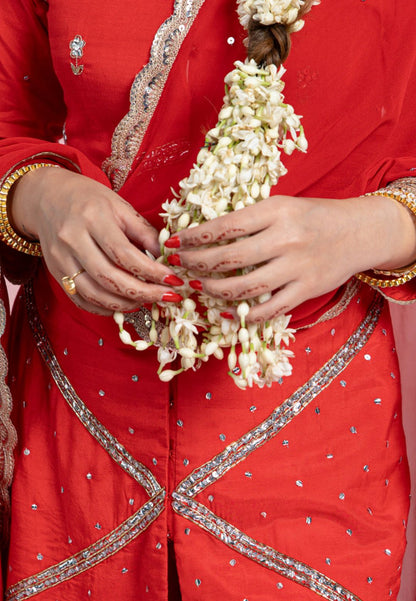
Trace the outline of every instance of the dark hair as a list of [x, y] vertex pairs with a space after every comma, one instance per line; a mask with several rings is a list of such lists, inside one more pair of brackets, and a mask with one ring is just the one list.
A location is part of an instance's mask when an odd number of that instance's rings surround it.
[[[279, 66], [286, 60], [289, 54], [291, 46], [291, 34], [293, 30], [293, 24], [287, 25], [283, 24], [263, 25], [258, 21], [251, 19], [248, 26], [248, 39], [247, 43], [248, 49], [248, 59], [254, 59], [258, 65], [266, 65], [274, 63]], [[304, 14], [310, 10], [313, 0], [305, 0], [304, 4], [299, 11], [298, 20], [302, 18]]]

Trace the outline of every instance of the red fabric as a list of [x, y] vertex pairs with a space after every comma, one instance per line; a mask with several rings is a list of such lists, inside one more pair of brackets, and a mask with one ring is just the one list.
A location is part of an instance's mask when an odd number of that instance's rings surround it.
[[[185, 478], [256, 426], [328, 361], [362, 322], [375, 293], [364, 285], [342, 314], [309, 329], [299, 330], [294, 345], [294, 375], [269, 390], [238, 391], [228, 376], [225, 363], [212, 360], [196, 372], [183, 374], [169, 386], [157, 380], [155, 350], [137, 354], [119, 343], [114, 322], [78, 311], [40, 264], [34, 283], [36, 305], [57, 359], [79, 398], [129, 453], [150, 470], [167, 493], [164, 512], [123, 548], [97, 549], [92, 545], [114, 530], [150, 499], [144, 488], [110, 458], [111, 449], [104, 450], [80, 422], [57, 387], [60, 380], [50, 358], [45, 365], [29, 327], [23, 301], [17, 304], [13, 325], [16, 338], [10, 352], [16, 423], [19, 431], [8, 577], [9, 599], [17, 599], [20, 590], [30, 599], [35, 581], [25, 579], [59, 565], [43, 577], [39, 601], [74, 601], [82, 598], [166, 601], [168, 592], [167, 535], [173, 542], [183, 601], [222, 599], [268, 601], [276, 596], [285, 601], [317, 599], [308, 575], [305, 587], [294, 581], [290, 573], [277, 573], [243, 555], [203, 527], [204, 519], [191, 521], [176, 512], [172, 493]], [[198, 502], [246, 535], [320, 572], [364, 601], [397, 598], [409, 488], [400, 410], [400, 381], [388, 313], [384, 308], [373, 335], [353, 360], [309, 405], [275, 436], [195, 497]], [[397, 178], [411, 175], [416, 165], [414, 97], [416, 44], [412, 30], [416, 7], [396, 1], [361, 2], [324, 0], [308, 14], [304, 30], [294, 36], [286, 77], [286, 98], [302, 115], [310, 147], [307, 155], [296, 154], [286, 160], [289, 171], [276, 188], [276, 193], [339, 198], [359, 195]], [[86, 175], [106, 182], [100, 166], [111, 151], [111, 132], [129, 109], [129, 89], [136, 73], [147, 62], [153, 35], [172, 9], [171, 1], [151, 3], [126, 0], [121, 6], [107, 0], [67, 1], [5, 0], [1, 3], [0, 60], [0, 113], [0, 174], [38, 154], [74, 161]], [[206, 130], [214, 123], [223, 95], [222, 79], [235, 59], [244, 57], [243, 34], [232, 1], [206, 0], [183, 44], [121, 195], [155, 224], [160, 224], [160, 205], [191, 167]], [[341, 298], [343, 289], [304, 304], [294, 314], [294, 327], [310, 325]], [[69, 42], [78, 34], [85, 40], [82, 75], [72, 73]], [[401, 300], [415, 297], [414, 283], [394, 292]], [[56, 145], [65, 119], [68, 144]], [[61, 563], [69, 559], [78, 568], [68, 575]], [[25, 258], [15, 255], [16, 274]]]

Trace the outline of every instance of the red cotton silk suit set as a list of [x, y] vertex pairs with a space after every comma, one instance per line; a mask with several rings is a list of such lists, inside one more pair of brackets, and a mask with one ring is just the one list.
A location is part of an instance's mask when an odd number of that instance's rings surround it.
[[[332, 601], [378, 601], [397, 598], [410, 490], [401, 418], [400, 378], [386, 299], [376, 291], [354, 279], [339, 289], [293, 310], [293, 375], [270, 388], [240, 391], [227, 374], [226, 362], [212, 359], [195, 372], [185, 372], [170, 383], [159, 382], [155, 349], [137, 353], [120, 343], [114, 321], [78, 310], [42, 264], [2, 247], [3, 268], [12, 280], [32, 278], [14, 308], [9, 349], [9, 383], [14, 401], [14, 421], [18, 435], [12, 496], [11, 538], [5, 600], [168, 600], [168, 544], [173, 548], [183, 601], [211, 601], [218, 596], [229, 601], [312, 601], [320, 597]], [[191, 169], [207, 130], [215, 124], [223, 93], [223, 79], [235, 60], [245, 58], [244, 35], [231, 0], [136, 2], [37, 0], [4, 0], [1, 4], [0, 63], [0, 171], [2, 179], [21, 165], [52, 161], [113, 187], [156, 227], [161, 228], [160, 207]], [[324, 0], [306, 16], [304, 30], [293, 35], [293, 47], [287, 63], [285, 98], [302, 117], [310, 150], [284, 159], [288, 170], [273, 193], [325, 198], [344, 198], [362, 195], [396, 179], [411, 176], [416, 167], [416, 118], [412, 102], [416, 95], [416, 40], [413, 34], [416, 5], [395, 0]], [[416, 300], [416, 286], [412, 282], [388, 292], [400, 303]], [[66, 145], [57, 144], [65, 121]]]

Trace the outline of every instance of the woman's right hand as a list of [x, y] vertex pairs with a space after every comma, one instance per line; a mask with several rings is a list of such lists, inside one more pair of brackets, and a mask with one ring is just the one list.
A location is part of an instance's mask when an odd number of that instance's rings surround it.
[[76, 294], [70, 297], [78, 306], [93, 313], [107, 315], [115, 311], [131, 311], [143, 304], [161, 301], [178, 301], [181, 297], [168, 286], [181, 284], [170, 268], [151, 259], [143, 251], [147, 250], [155, 256], [160, 254], [157, 231], [124, 200], [109, 188], [89, 178], [62, 168], [43, 167], [23, 175], [14, 185], [11, 200], [11, 219], [13, 226], [25, 236], [40, 241], [45, 262], [50, 272], [61, 285], [63, 276], [70, 276], [82, 269], [86, 271], [76, 277]]

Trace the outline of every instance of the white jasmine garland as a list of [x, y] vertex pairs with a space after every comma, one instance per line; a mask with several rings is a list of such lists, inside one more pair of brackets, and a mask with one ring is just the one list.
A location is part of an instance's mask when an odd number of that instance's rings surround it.
[[[289, 25], [295, 22], [298, 18], [299, 12], [305, 3], [305, 0], [237, 0], [238, 7], [237, 10], [242, 26], [247, 28], [250, 17], [264, 25], [271, 25], [278, 23]], [[299, 21], [298, 31], [303, 25], [303, 21]]]
[[[189, 175], [179, 183], [179, 193], [173, 192], [173, 198], [162, 204], [165, 226], [160, 233], [161, 260], [165, 262], [170, 251], [163, 245], [169, 237], [183, 229], [190, 228], [233, 211], [247, 207], [268, 197], [271, 189], [287, 171], [281, 159], [282, 152], [289, 155], [295, 150], [306, 152], [307, 143], [299, 117], [291, 106], [286, 103], [283, 94], [284, 84], [282, 80], [285, 69], [274, 65], [260, 67], [252, 60], [236, 61], [235, 68], [225, 77], [226, 93], [216, 126], [207, 133], [205, 142]], [[185, 283], [181, 291], [185, 299], [177, 304], [159, 302], [152, 310], [153, 323], [149, 333], [149, 342], [141, 340], [134, 341], [124, 328], [124, 315], [116, 311], [114, 318], [119, 327], [121, 340], [140, 351], [154, 344], [158, 344], [159, 378], [166, 382], [187, 369], [194, 369], [212, 356], [222, 359], [224, 347], [228, 349], [229, 374], [240, 388], [269, 385], [291, 374], [290, 358], [294, 355], [287, 347], [295, 332], [288, 326], [291, 316], [281, 315], [262, 324], [245, 324], [250, 307], [266, 302], [272, 295], [268, 293], [242, 302], [229, 302], [194, 291], [188, 282], [199, 277], [198, 273], [178, 267], [174, 270]], [[297, 18], [305, 0], [237, 0], [240, 21], [245, 28], [252, 17], [263, 24], [282, 23], [291, 26], [291, 32], [303, 26]], [[223, 319], [220, 314], [232, 308], [239, 316], [234, 320]], [[220, 273], [215, 272], [210, 277], [219, 278], [229, 277], [237, 272]], [[181, 361], [177, 370], [164, 368], [174, 360]], [[155, 325], [160, 318], [165, 324], [159, 336]], [[238, 275], [249, 273], [254, 267], [237, 270]]]

